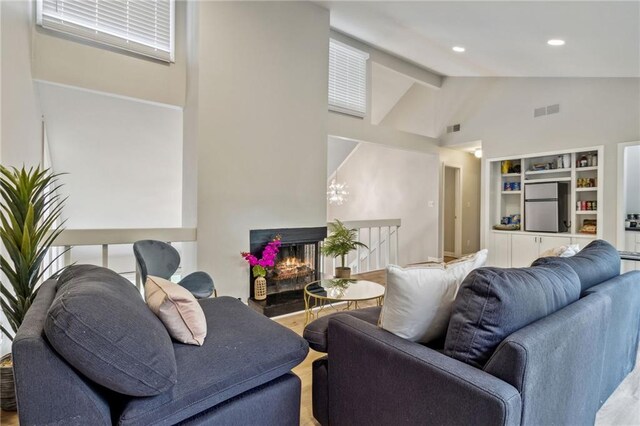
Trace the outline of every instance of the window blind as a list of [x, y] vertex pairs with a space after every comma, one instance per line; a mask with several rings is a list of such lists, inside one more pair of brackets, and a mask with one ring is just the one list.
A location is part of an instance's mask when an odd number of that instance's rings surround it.
[[43, 27], [91, 40], [168, 62], [174, 62], [174, 0], [37, 0], [37, 23]]
[[341, 112], [362, 117], [366, 115], [367, 89], [367, 61], [370, 56], [366, 53], [332, 39], [331, 39], [329, 49], [329, 109], [334, 111]]

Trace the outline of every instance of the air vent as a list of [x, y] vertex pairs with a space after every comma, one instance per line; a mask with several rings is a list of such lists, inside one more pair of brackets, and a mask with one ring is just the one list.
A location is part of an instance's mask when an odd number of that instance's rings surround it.
[[560, 105], [558, 104], [555, 104], [544, 107], [539, 107], [534, 109], [534, 118], [535, 118], [547, 115], [555, 114], [560, 112]]
[[541, 108], [536, 108], [534, 111], [534, 118], [535, 118], [546, 115], [546, 107], [539, 107]]
[[461, 128], [461, 125], [459, 124], [454, 124], [456, 125], [447, 126], [447, 133], [459, 132]]
[[546, 114], [548, 115], [552, 114], [559, 113], [560, 109], [560, 105], [558, 104], [553, 104], [555, 105], [550, 105], [546, 107]]

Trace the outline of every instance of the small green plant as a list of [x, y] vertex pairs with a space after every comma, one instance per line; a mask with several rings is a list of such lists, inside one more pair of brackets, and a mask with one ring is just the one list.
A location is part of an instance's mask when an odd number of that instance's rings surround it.
[[0, 304], [13, 332], [11, 334], [5, 327], [0, 326], [1, 331], [11, 340], [22, 323], [26, 314], [37, 294], [40, 281], [44, 274], [63, 253], [54, 258], [50, 263], [43, 267], [45, 257], [53, 242], [62, 231], [62, 227], [55, 227], [57, 221], [60, 217], [64, 202], [56, 192], [60, 186], [57, 182], [58, 175], [52, 173], [49, 169], [35, 168], [27, 170], [24, 166], [19, 170], [15, 168], [9, 169], [0, 165], [0, 237], [7, 253], [0, 256], [0, 270], [6, 278], [0, 284]]
[[322, 253], [327, 256], [334, 257], [340, 257], [341, 263], [341, 267], [345, 268], [346, 257], [350, 251], [355, 250], [359, 247], [367, 248], [367, 246], [361, 242], [357, 241], [358, 233], [356, 229], [349, 229], [339, 220], [335, 219], [332, 223], [329, 224], [330, 234], [326, 239], [322, 248]]

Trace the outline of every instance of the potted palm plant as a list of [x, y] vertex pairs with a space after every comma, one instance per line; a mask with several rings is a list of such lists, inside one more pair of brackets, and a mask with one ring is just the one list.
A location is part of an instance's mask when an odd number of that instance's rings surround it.
[[340, 257], [341, 266], [335, 268], [335, 278], [350, 278], [351, 272], [351, 268], [345, 266], [346, 260], [348, 253], [360, 247], [368, 248], [365, 244], [357, 241], [358, 233], [356, 229], [349, 229], [340, 221], [335, 218], [335, 221], [329, 224], [330, 234], [325, 240], [322, 249], [322, 254], [335, 258]]
[[[47, 169], [33, 168], [9, 169], [0, 165], [0, 238], [5, 249], [0, 255], [0, 270], [3, 276], [0, 282], [0, 304], [11, 331], [0, 324], [0, 331], [12, 340], [37, 294], [40, 282], [46, 272], [62, 253], [47, 264], [43, 265], [47, 252], [62, 230], [62, 226], [55, 228], [65, 201], [55, 192], [59, 187], [56, 175]], [[0, 409], [5, 410], [16, 410], [15, 392], [12, 365], [11, 353], [0, 358], [0, 378], [1, 386]]]

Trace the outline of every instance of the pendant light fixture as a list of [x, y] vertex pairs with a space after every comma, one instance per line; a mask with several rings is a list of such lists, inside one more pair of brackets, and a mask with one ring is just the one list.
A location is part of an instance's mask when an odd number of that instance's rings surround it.
[[346, 183], [341, 183], [337, 182], [337, 170], [336, 175], [332, 180], [328, 188], [327, 194], [327, 198], [330, 204], [341, 205], [347, 201], [348, 192]]

